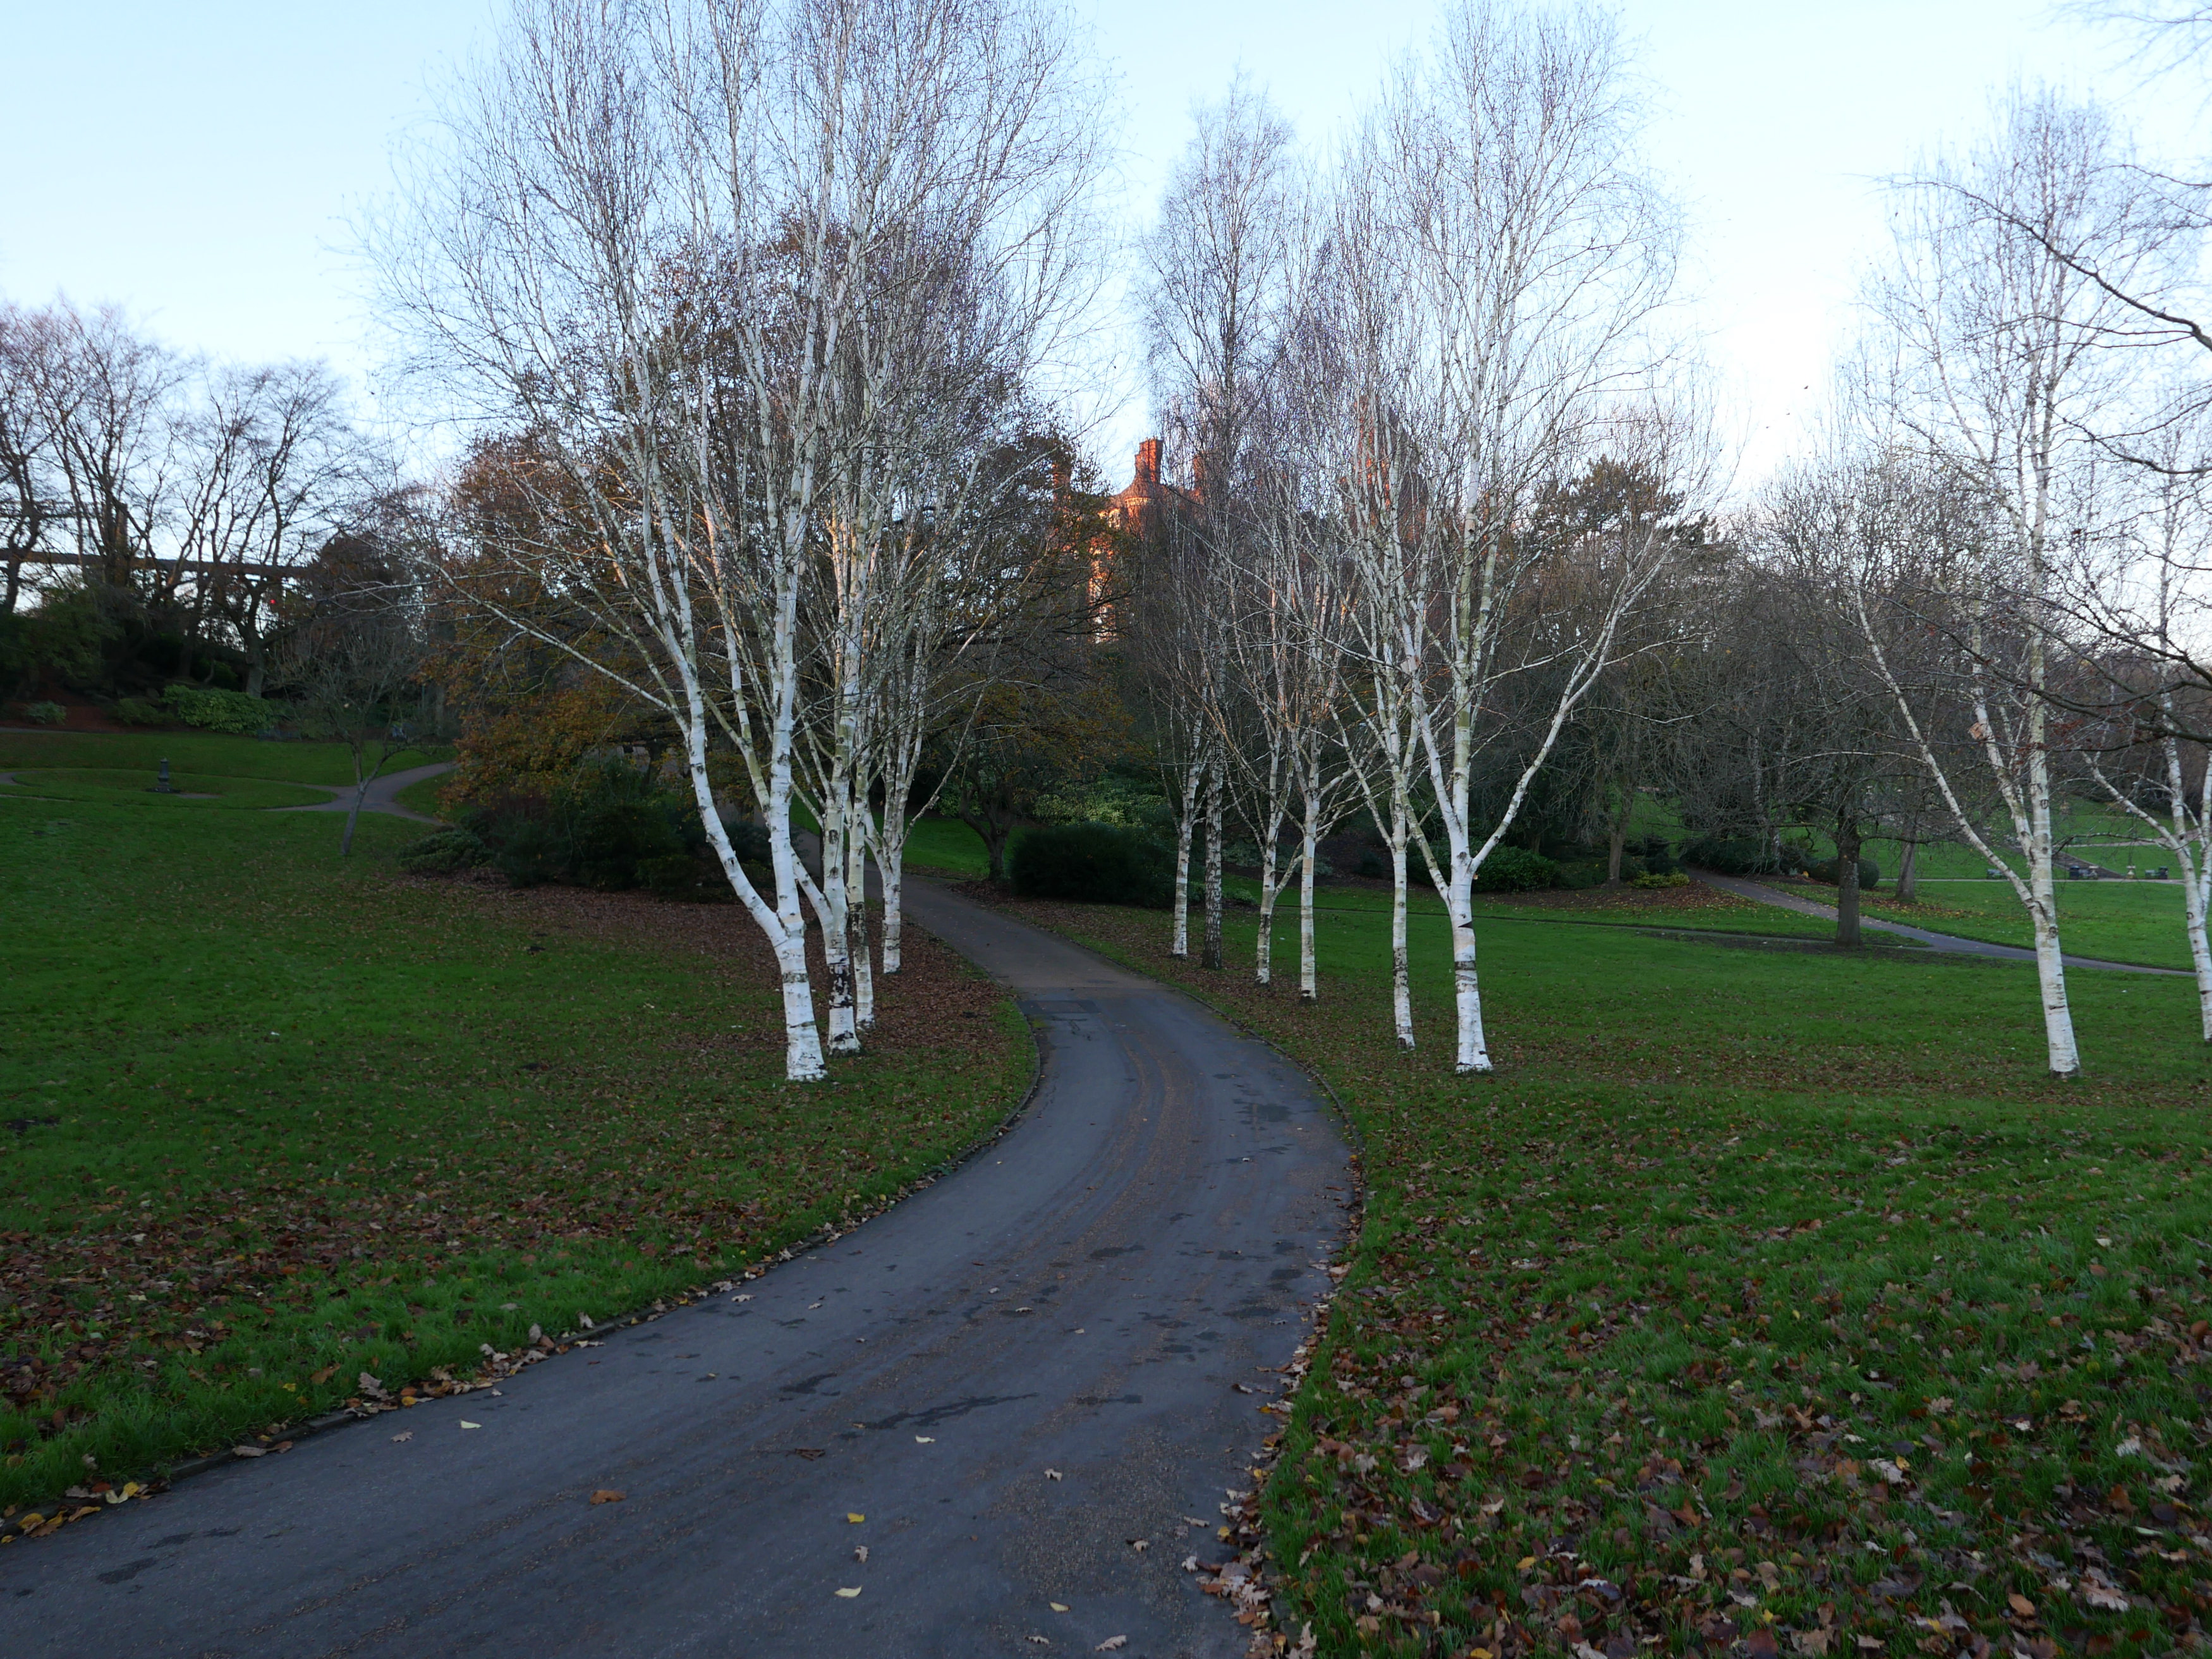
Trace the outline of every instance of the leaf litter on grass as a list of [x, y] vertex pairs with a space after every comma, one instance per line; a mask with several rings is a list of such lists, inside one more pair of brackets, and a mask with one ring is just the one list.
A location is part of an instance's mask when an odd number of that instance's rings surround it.
[[1259, 1507], [1266, 1542], [1245, 1555], [1273, 1600], [1256, 1652], [1286, 1650], [1294, 1629], [1346, 1650], [1487, 1656], [1705, 1650], [1773, 1654], [2148, 1652], [2198, 1644], [2212, 1601], [2212, 1540], [2200, 1469], [2212, 1431], [2212, 1159], [2203, 1085], [2185, 1066], [2059, 1085], [1992, 1060], [1988, 1002], [2006, 983], [1899, 964], [1917, 1013], [1872, 1031], [1845, 1012], [1881, 988], [1871, 964], [1827, 957], [1729, 969], [1695, 946], [1624, 941], [1619, 951], [1661, 951], [1633, 1002], [1565, 1000], [1607, 967], [1522, 952], [1540, 994], [1492, 966], [1489, 998], [1518, 1041], [1503, 1074], [1470, 1085], [1432, 1051], [1395, 1053], [1373, 982], [1331, 976], [1319, 1009], [1166, 957], [1157, 917], [1079, 906], [1013, 907], [1206, 996], [1322, 1070], [1361, 1127], [1366, 1223]]
[[[0, 1062], [0, 1109], [39, 1122], [0, 1146], [0, 1505], [51, 1498], [89, 1451], [118, 1476], [349, 1403], [368, 1409], [465, 1389], [476, 1372], [548, 1351], [577, 1306], [643, 1308], [821, 1225], [866, 1212], [994, 1127], [1026, 1079], [1028, 1051], [994, 989], [925, 935], [909, 947], [908, 972], [884, 984], [874, 1050], [818, 1092], [782, 1085], [773, 969], [734, 909], [561, 890], [513, 894], [395, 877], [365, 856], [343, 867], [303, 858], [326, 823], [200, 819], [149, 840], [139, 814], [87, 812], [82, 840], [0, 876], [15, 926], [0, 958], [40, 965], [50, 990]], [[519, 934], [551, 940], [555, 951], [523, 961], [507, 948]], [[362, 854], [374, 851], [408, 826], [364, 825]]]

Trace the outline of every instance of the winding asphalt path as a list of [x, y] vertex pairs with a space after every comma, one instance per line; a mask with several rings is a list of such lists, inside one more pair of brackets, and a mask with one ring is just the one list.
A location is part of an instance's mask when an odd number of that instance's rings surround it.
[[[1030, 927], [916, 882], [907, 899], [915, 919], [1013, 990], [1040, 1030], [1043, 1065], [1034, 1103], [1014, 1128], [949, 1176], [850, 1234], [726, 1294], [547, 1361], [486, 1392], [382, 1415], [193, 1479], [173, 1492], [0, 1551], [0, 1652], [27, 1656], [405, 1656], [489, 1653], [888, 1659], [1085, 1653], [1120, 1635], [1123, 1659], [1241, 1654], [1245, 1635], [1181, 1570], [1186, 1554], [1218, 1560], [1219, 1507], [1274, 1421], [1255, 1408], [1275, 1391], [1346, 1222], [1347, 1156], [1333, 1117], [1295, 1068], [1182, 996]], [[546, 1308], [542, 1323], [565, 1329], [577, 1310]]]
[[[1861, 927], [1906, 938], [1940, 953], [1969, 956], [1993, 960], [2033, 963], [2036, 958], [2033, 950], [1947, 934], [1863, 915]], [[1733, 895], [1832, 921], [1838, 918], [1836, 907], [1775, 889], [1762, 883], [1701, 870], [1696, 872], [1699, 881]], [[2066, 968], [2100, 969], [2172, 976], [2189, 976], [2185, 970], [2108, 961], [2063, 954], [2061, 960]]]
[[[455, 763], [448, 762], [428, 764], [382, 775], [369, 783], [361, 811], [384, 814], [433, 824], [441, 821], [398, 805], [397, 794], [409, 786], [453, 771]], [[274, 811], [307, 812], [346, 812], [351, 808], [354, 786], [340, 787], [311, 785], [301, 787], [333, 789], [332, 800], [305, 806], [270, 809]]]

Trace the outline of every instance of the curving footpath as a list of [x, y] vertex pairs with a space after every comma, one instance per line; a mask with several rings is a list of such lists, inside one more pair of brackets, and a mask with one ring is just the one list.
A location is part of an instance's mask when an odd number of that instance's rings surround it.
[[[428, 764], [380, 776], [368, 783], [360, 810], [364, 813], [380, 813], [427, 823], [436, 823], [441, 821], [398, 805], [397, 793], [410, 785], [453, 771], [456, 763], [447, 762]], [[350, 811], [356, 786], [303, 785], [307, 787], [330, 789], [334, 796], [331, 801], [303, 806], [268, 809], [275, 811], [343, 813]]]
[[1346, 1218], [1349, 1159], [1334, 1118], [1294, 1066], [1179, 994], [1034, 928], [916, 881], [908, 914], [1015, 992], [1039, 1030], [1043, 1062], [1033, 1103], [1014, 1127], [952, 1174], [853, 1232], [728, 1294], [617, 1333], [483, 1391], [375, 1417], [0, 1553], [0, 1651], [27, 1656], [421, 1656], [484, 1652], [882, 1658], [1087, 1653], [1118, 1636], [1123, 1659], [1241, 1654], [1246, 1636], [1182, 1571], [1186, 1555], [1218, 1560], [1218, 1508], [1276, 1419], [1258, 1413], [1301, 1335]]
[[[1863, 914], [1860, 927], [1905, 938], [1941, 954], [1968, 956], [1990, 960], [2033, 963], [2037, 957], [2033, 950], [1936, 932]], [[1693, 872], [1699, 882], [1735, 896], [1831, 921], [1838, 920], [1837, 907], [1777, 890], [1759, 882], [1698, 869]], [[2189, 977], [2189, 970], [2123, 963], [2062, 954], [2063, 967]]]

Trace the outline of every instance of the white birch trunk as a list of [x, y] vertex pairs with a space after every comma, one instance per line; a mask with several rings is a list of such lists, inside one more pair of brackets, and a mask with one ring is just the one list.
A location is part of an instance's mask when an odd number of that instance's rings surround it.
[[1411, 1007], [1410, 970], [1407, 935], [1408, 875], [1407, 855], [1408, 811], [1402, 787], [1394, 791], [1389, 838], [1393, 878], [1391, 925], [1393, 1018], [1395, 1033], [1401, 1048], [1412, 1050], [1416, 1045]]
[[1301, 846], [1299, 947], [1299, 988], [1301, 1002], [1310, 1004], [1318, 1000], [1314, 902], [1320, 800], [1316, 793], [1310, 788], [1305, 793]]
[[1188, 958], [1189, 942], [1190, 864], [1204, 765], [1200, 758], [1186, 766], [1182, 781], [1181, 810], [1177, 819], [1175, 886], [1170, 954], [1176, 958]]
[[866, 1032], [874, 1024], [874, 994], [868, 927], [869, 909], [866, 891], [869, 839], [866, 830], [867, 807], [864, 793], [857, 804], [856, 830], [848, 836], [850, 853], [847, 885], [852, 926], [852, 958], [854, 993], [854, 1019], [857, 1032]]
[[1255, 943], [1255, 983], [1265, 987], [1272, 983], [1273, 923], [1277, 890], [1275, 881], [1276, 848], [1272, 840], [1261, 848], [1260, 895], [1258, 903], [1258, 929]]
[[1206, 845], [1205, 848], [1203, 966], [1217, 970], [1224, 966], [1223, 923], [1223, 854], [1225, 781], [1222, 763], [1218, 755], [1208, 768], [1206, 788]]

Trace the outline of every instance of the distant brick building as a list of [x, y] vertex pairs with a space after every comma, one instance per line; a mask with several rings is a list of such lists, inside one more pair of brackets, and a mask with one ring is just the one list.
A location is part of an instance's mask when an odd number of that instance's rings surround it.
[[1161, 527], [1163, 519], [1171, 512], [1187, 510], [1194, 500], [1190, 494], [1160, 481], [1163, 444], [1159, 438], [1147, 438], [1139, 443], [1135, 453], [1133, 480], [1121, 491], [1109, 497], [1110, 508], [1116, 527], [1139, 538], [1148, 536]]

